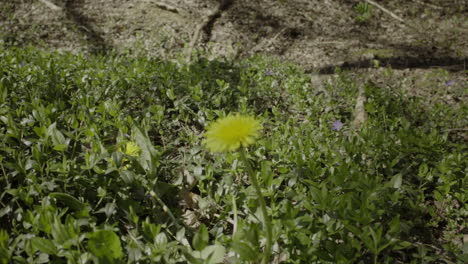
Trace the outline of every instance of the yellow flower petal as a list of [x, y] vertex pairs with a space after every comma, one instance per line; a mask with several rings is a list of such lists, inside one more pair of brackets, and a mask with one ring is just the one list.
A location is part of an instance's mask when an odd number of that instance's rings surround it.
[[207, 148], [212, 152], [219, 152], [232, 151], [237, 149], [241, 146], [246, 147], [251, 144], [255, 143], [255, 139], [259, 136], [259, 132], [262, 128], [261, 123], [254, 118], [255, 117], [247, 116], [238, 115], [232, 115], [219, 119], [208, 126], [204, 142]]

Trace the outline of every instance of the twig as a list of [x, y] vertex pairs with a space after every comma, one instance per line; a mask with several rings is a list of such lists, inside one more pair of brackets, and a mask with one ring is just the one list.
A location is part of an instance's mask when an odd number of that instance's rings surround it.
[[62, 10], [62, 8], [58, 6], [47, 0], [38, 0], [47, 6], [51, 9], [57, 11], [58, 11]]
[[380, 5], [370, 0], [367, 0], [365, 1], [372, 5], [378, 8], [384, 12], [385, 13], [389, 15], [393, 18], [399, 21], [409, 27], [414, 28], [416, 28], [398, 16], [394, 13]]
[[175, 13], [179, 14], [180, 13], [179, 9], [178, 9], [175, 7], [168, 4], [157, 1], [158, 2], [151, 1], [151, 3], [154, 3], [158, 8]]
[[283, 28], [285, 29], [280, 30], [274, 37], [263, 42], [260, 42], [257, 46], [252, 49], [252, 52], [256, 52], [264, 48], [264, 47], [268, 47], [272, 43], [281, 35], [287, 30], [287, 28]]
[[433, 4], [428, 3], [418, 0], [412, 0], [423, 5], [426, 5], [435, 9], [439, 9], [439, 10], [443, 9], [443, 7], [437, 6]]
[[468, 131], [468, 129], [462, 128], [454, 128], [452, 129], [447, 129], [442, 131], [442, 132], [446, 132], [459, 131]]
[[401, 18], [389, 10], [378, 4], [370, 0], [367, 0], [365, 1], [372, 5], [373, 5], [389, 15], [395, 19], [401, 22], [406, 24], [406, 22]]
[[190, 63], [192, 55], [192, 52], [195, 45], [200, 37], [201, 33], [211, 20], [214, 17], [219, 13], [221, 4], [218, 7], [206, 17], [205, 18], [196, 28], [193, 34], [187, 50], [186, 53], [186, 59], [187, 63]]

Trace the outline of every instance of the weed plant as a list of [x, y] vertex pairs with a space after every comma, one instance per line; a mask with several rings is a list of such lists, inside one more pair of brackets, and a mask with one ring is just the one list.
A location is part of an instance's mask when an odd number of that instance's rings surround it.
[[369, 22], [372, 16], [373, 7], [366, 2], [360, 2], [356, 5], [355, 10], [358, 15], [355, 17], [356, 21], [363, 24]]
[[[215, 154], [208, 152], [202, 142], [205, 129], [211, 123], [234, 112], [254, 116], [263, 123], [263, 132], [247, 156], [258, 179], [272, 227], [272, 262], [284, 263], [467, 263], [467, 247], [461, 242], [466, 235], [467, 199], [467, 174], [466, 139], [449, 128], [466, 126], [467, 108], [444, 105], [426, 106], [420, 98], [409, 95], [402, 88], [392, 89], [369, 82], [360, 84], [352, 74], [337, 72], [337, 80], [320, 90], [312, 86], [309, 76], [295, 66], [258, 56], [240, 61], [208, 60], [201, 58], [189, 65], [143, 57], [133, 58], [122, 55], [86, 57], [66, 53], [46, 52], [33, 48], [0, 48], [0, 263], [259, 263], [267, 235], [261, 220], [262, 213], [256, 190], [249, 182], [242, 157], [238, 152]], [[365, 86], [367, 121], [359, 129], [351, 125], [356, 97], [360, 86]]]

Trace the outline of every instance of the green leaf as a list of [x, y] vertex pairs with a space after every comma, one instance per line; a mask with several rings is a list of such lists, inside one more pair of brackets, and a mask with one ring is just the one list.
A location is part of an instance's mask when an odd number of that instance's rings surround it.
[[94, 232], [88, 236], [89, 241], [88, 242], [88, 247], [93, 254], [97, 257], [109, 261], [116, 259], [120, 259], [123, 255], [121, 243], [118, 236], [112, 231], [108, 230], [100, 230]]
[[150, 222], [148, 218], [142, 223], [142, 228], [143, 232], [142, 233], [144, 237], [148, 240], [153, 243], [154, 242], [154, 238], [160, 233], [161, 229], [161, 225], [157, 225]]
[[39, 127], [34, 127], [33, 129], [37, 136], [39, 136], [41, 138], [47, 138], [47, 128], [43, 126]]
[[[182, 248], [182, 253], [188, 262], [188, 263], [195, 264], [206, 264], [203, 260], [203, 259], [193, 256], [191, 251], [190, 253], [186, 248]], [[196, 254], [200, 252], [196, 251], [194, 252], [193, 252], [196, 256], [197, 255], [199, 254]]]
[[51, 240], [39, 237], [33, 237], [31, 240], [31, 241], [33, 248], [49, 255], [56, 255], [57, 253], [57, 249], [53, 242]]
[[86, 207], [86, 205], [74, 197], [68, 194], [62, 193], [51, 193], [48, 195], [52, 198], [57, 200], [61, 202], [65, 205], [69, 207], [71, 209], [78, 212], [84, 210]]
[[193, 246], [195, 249], [200, 251], [204, 249], [208, 243], [209, 237], [208, 231], [205, 225], [203, 224], [202, 224], [199, 229], [197, 233], [195, 235], [192, 242]]
[[159, 164], [159, 154], [154, 147], [147, 134], [143, 132], [136, 125], [132, 129], [135, 140], [139, 148], [141, 149], [141, 153], [137, 159], [140, 164], [149, 174], [153, 175], [155, 174]]
[[223, 263], [225, 254], [226, 254], [226, 250], [223, 246], [219, 245], [213, 245], [206, 247], [202, 252], [202, 257], [208, 259], [208, 264], [212, 264]]
[[10, 259], [10, 254], [8, 250], [8, 246], [9, 236], [7, 232], [2, 229], [0, 229], [0, 264], [8, 264]]
[[102, 213], [106, 214], [107, 219], [108, 218], [112, 216], [112, 215], [116, 213], [116, 205], [113, 201], [112, 203], [106, 203], [106, 205], [100, 209], [95, 212], [96, 213]]
[[[66, 149], [66, 148], [68, 145], [68, 143], [64, 136], [56, 127], [56, 123], [55, 122], [49, 126], [47, 130], [47, 134], [51, 139], [55, 149], [56, 146], [58, 149]], [[65, 148], [63, 146], [64, 144]]]
[[388, 233], [391, 234], [397, 234], [400, 230], [401, 226], [400, 221], [400, 216], [398, 215], [391, 220], [389, 224], [389, 228]]
[[393, 188], [400, 189], [400, 188], [402, 184], [402, 176], [401, 174], [397, 174], [393, 176], [391, 180], [391, 185]]
[[261, 177], [262, 177], [266, 187], [269, 188], [267, 187], [271, 186], [273, 178], [273, 175], [271, 167], [271, 162], [269, 161], [262, 161], [261, 164]]
[[223, 263], [226, 252], [226, 250], [223, 246], [219, 245], [212, 245], [204, 248], [201, 252], [199, 251], [195, 251], [192, 253], [197, 259], [201, 259], [204, 260], [203, 264], [214, 264]]
[[123, 155], [120, 151], [116, 151], [111, 154], [112, 161], [116, 164], [114, 165], [118, 168], [122, 166], [123, 159]]
[[233, 241], [232, 243], [231, 241], [231, 246], [234, 251], [240, 255], [241, 260], [248, 261], [252, 261], [257, 259], [259, 255], [249, 244], [243, 242], [237, 241]]
[[135, 180], [136, 175], [135, 174], [133, 171], [127, 170], [121, 170], [119, 173], [119, 174], [121, 178], [125, 183], [126, 184], [132, 184]]
[[45, 263], [50, 263], [49, 255], [44, 253], [41, 253], [35, 258], [34, 263], [40, 264]]
[[51, 220], [52, 222], [51, 230], [51, 234], [54, 239], [54, 243], [66, 249], [70, 249], [72, 247], [77, 245], [78, 241], [79, 234], [78, 233], [76, 220], [69, 214], [67, 214], [64, 225], [62, 224], [62, 220], [59, 216], [55, 215], [53, 220]]
[[63, 144], [57, 144], [59, 145], [55, 145], [53, 148], [54, 150], [61, 151], [65, 151], [67, 149], [67, 145]]
[[167, 97], [172, 101], [176, 99], [176, 97], [173, 90], [171, 89], [167, 89], [166, 92]]
[[8, 250], [4, 249], [5, 248], [0, 248], [0, 264], [6, 264], [10, 263], [9, 261], [10, 259]]
[[420, 165], [418, 171], [418, 176], [422, 178], [426, 178], [425, 177], [429, 170], [428, 165], [425, 163], [424, 163]]

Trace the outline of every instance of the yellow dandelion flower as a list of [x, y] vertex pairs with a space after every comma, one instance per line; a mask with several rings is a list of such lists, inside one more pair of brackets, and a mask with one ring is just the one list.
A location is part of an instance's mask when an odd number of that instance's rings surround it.
[[131, 156], [135, 157], [139, 156], [139, 154], [141, 150], [137, 144], [133, 142], [129, 141], [131, 142], [127, 142], [125, 146], [125, 151], [124, 149], [123, 153], [129, 156]]
[[232, 151], [237, 149], [241, 146], [245, 147], [254, 143], [259, 134], [259, 132], [262, 128], [261, 123], [254, 118], [255, 117], [247, 116], [238, 115], [232, 115], [219, 119], [208, 126], [205, 136], [206, 138], [204, 142], [207, 148], [212, 152], [217, 152]]

